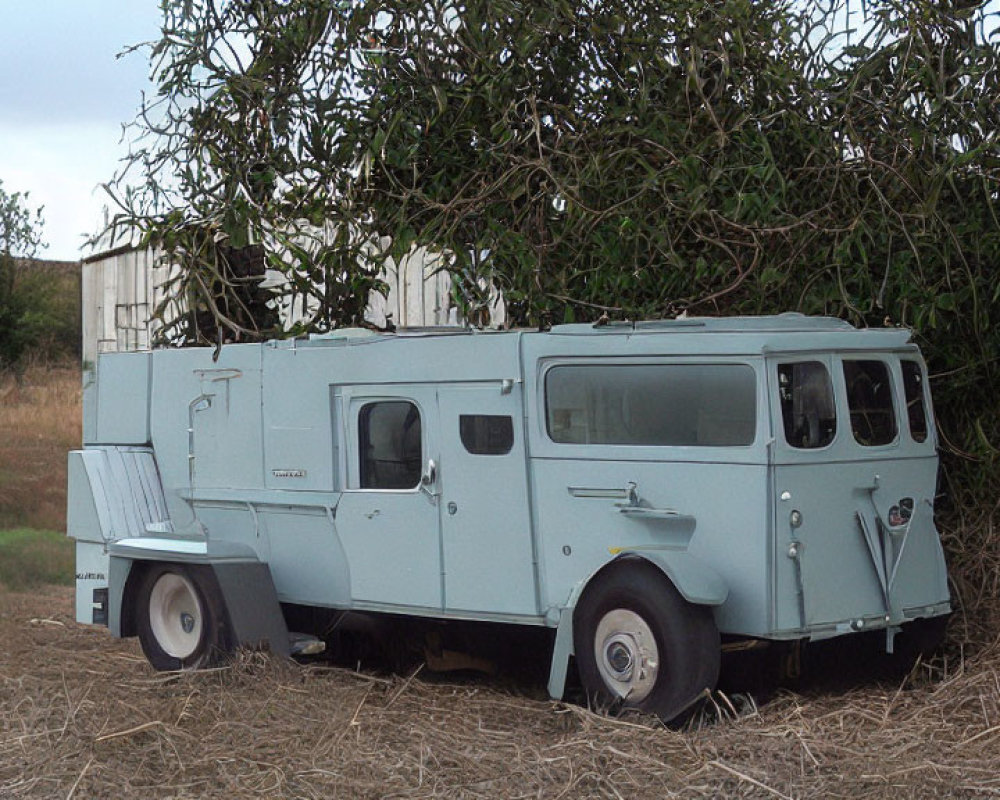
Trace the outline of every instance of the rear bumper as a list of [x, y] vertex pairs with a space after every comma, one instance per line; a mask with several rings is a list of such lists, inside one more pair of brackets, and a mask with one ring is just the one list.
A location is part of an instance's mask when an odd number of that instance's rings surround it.
[[893, 615], [883, 613], [867, 615], [835, 622], [810, 626], [809, 628], [774, 631], [761, 638], [783, 641], [802, 639], [817, 641], [850, 634], [897, 627], [919, 619], [927, 619], [949, 615], [952, 610], [950, 600], [935, 603], [905, 608]]

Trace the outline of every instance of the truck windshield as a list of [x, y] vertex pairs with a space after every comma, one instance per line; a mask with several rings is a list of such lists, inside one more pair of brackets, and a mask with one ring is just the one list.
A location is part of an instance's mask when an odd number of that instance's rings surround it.
[[607, 365], [590, 364], [557, 366], [549, 370], [546, 377], [547, 431], [554, 442], [601, 445], [700, 446], [745, 446], [754, 443], [756, 427], [756, 377], [753, 368], [745, 364], [679, 364]]

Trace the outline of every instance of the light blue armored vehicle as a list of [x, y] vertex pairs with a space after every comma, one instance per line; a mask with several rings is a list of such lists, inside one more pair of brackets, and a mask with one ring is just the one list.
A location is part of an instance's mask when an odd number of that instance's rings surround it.
[[288, 654], [291, 634], [328, 632], [348, 618], [393, 617], [491, 622], [550, 629], [549, 646], [531, 657], [550, 661], [549, 694], [561, 698], [572, 656], [587, 692], [671, 719], [718, 679], [721, 633], [728, 640], [806, 641], [880, 629], [890, 650], [896, 632], [950, 612], [945, 563], [932, 515], [937, 466], [936, 437], [924, 364], [906, 329], [859, 330], [839, 320], [787, 315], [556, 327], [548, 332], [417, 331], [382, 334], [350, 329], [311, 339], [103, 355], [85, 392], [84, 449], [69, 454], [69, 532], [76, 541], [78, 620], [107, 625], [115, 636], [138, 636], [149, 661], [160, 670], [203, 666], [238, 646], [261, 646]]

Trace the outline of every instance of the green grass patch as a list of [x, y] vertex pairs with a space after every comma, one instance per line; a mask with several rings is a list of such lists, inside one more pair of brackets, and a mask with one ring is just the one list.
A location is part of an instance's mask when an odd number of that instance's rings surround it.
[[19, 591], [46, 584], [70, 585], [75, 581], [74, 565], [75, 561], [74, 542], [63, 533], [53, 531], [19, 528], [8, 530], [0, 530], [0, 584], [11, 590]]

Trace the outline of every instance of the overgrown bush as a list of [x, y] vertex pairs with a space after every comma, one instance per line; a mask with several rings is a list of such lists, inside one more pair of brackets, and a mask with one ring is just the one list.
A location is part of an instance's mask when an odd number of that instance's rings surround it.
[[[484, 302], [482, 280], [500, 285], [516, 324], [696, 313], [758, 313], [797, 310], [841, 316], [861, 326], [910, 325], [929, 360], [945, 459], [942, 510], [983, 534], [971, 549], [952, 547], [959, 573], [977, 581], [984, 564], [1000, 566], [1000, 542], [992, 532], [997, 517], [1000, 429], [1000, 287], [993, 274], [1000, 252], [1000, 88], [996, 17], [985, 0], [882, 0], [865, 3], [783, 0], [604, 0], [598, 3], [504, 0], [358, 0], [247, 0], [236, 4], [197, 0], [165, 5], [164, 36], [151, 49], [161, 96], [139, 117], [133, 159], [117, 183], [121, 225], [136, 226], [186, 268], [175, 288], [244, 338], [273, 333], [228, 319], [217, 295], [228, 286], [198, 242], [263, 243], [270, 267], [288, 276], [288, 292], [313, 294], [322, 311], [306, 326], [318, 330], [354, 322], [382, 262], [422, 245], [438, 252], [470, 317]], [[312, 233], [322, 240], [312, 250], [294, 244]]]

